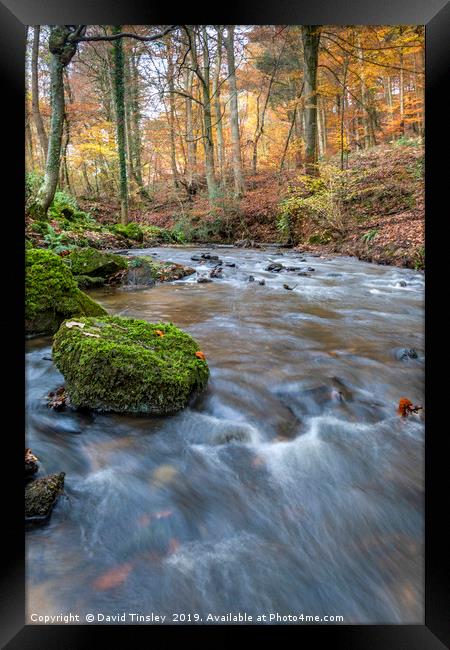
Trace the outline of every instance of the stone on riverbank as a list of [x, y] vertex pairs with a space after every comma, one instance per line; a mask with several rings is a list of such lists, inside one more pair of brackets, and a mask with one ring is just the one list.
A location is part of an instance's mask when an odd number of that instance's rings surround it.
[[26, 253], [26, 284], [25, 325], [27, 334], [51, 334], [55, 333], [63, 320], [74, 316], [101, 316], [107, 313], [104, 309], [79, 289], [69, 269], [59, 256], [50, 251], [41, 249], [28, 249]]
[[206, 385], [209, 375], [208, 365], [201, 357], [198, 344], [191, 336], [169, 323], [152, 324], [142, 320], [117, 317], [81, 318], [78, 323], [63, 323], [54, 338], [53, 353], [54, 362], [65, 378], [67, 391], [73, 406], [105, 411], [139, 414], [168, 415], [186, 407], [191, 397], [202, 390]]

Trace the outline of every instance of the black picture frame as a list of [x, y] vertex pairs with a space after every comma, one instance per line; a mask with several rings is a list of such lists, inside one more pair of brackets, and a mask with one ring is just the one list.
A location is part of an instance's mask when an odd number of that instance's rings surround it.
[[[184, 643], [193, 641], [193, 635], [213, 635], [225, 645], [235, 633], [263, 634], [268, 642], [293, 631], [297, 643], [327, 643], [337, 650], [435, 650], [450, 646], [449, 537], [444, 500], [449, 495], [447, 460], [444, 447], [448, 433], [445, 414], [447, 381], [436, 380], [439, 369], [445, 367], [446, 319], [439, 316], [446, 302], [438, 279], [445, 276], [446, 247], [445, 230], [449, 166], [441, 152], [448, 152], [448, 103], [443, 99], [450, 68], [450, 3], [445, 0], [350, 0], [338, 2], [315, 0], [294, 3], [290, 0], [249, 0], [234, 7], [217, 5], [214, 12], [205, 10], [199, 5], [179, 10], [171, 6], [149, 6], [148, 0], [76, 0], [1, 0], [0, 5], [0, 69], [3, 77], [1, 102], [7, 113], [0, 132], [5, 167], [0, 176], [2, 191], [0, 204], [5, 222], [2, 240], [7, 266], [3, 267], [5, 291], [1, 321], [3, 338], [2, 365], [7, 384], [2, 393], [3, 453], [2, 474], [8, 474], [3, 494], [2, 577], [0, 597], [0, 642], [8, 650], [89, 648], [105, 642], [105, 635], [112, 635], [116, 645], [137, 646], [136, 634], [145, 634], [149, 640], [169, 645], [181, 632]], [[24, 203], [23, 175], [24, 167], [24, 65], [25, 25], [82, 22], [89, 24], [170, 24], [175, 18], [181, 22], [192, 24], [416, 24], [426, 25], [426, 244], [427, 265], [426, 298], [426, 398], [427, 410], [425, 470], [426, 476], [426, 601], [424, 625], [359, 625], [247, 626], [176, 627], [146, 626], [104, 626], [25, 626], [24, 540], [22, 479], [24, 404], [24, 339], [23, 282], [24, 268], [22, 207]], [[6, 411], [12, 414], [11, 423], [6, 425]]]

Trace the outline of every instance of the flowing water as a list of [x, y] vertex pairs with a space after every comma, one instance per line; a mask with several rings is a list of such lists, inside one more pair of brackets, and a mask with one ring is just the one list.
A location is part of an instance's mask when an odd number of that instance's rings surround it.
[[[27, 344], [27, 444], [41, 460], [40, 474], [66, 471], [66, 496], [59, 499], [48, 525], [27, 532], [27, 581], [28, 615], [79, 614], [82, 624], [87, 613], [126, 617], [126, 623], [152, 621], [129, 618], [129, 614], [166, 616], [164, 622], [216, 622], [207, 617], [234, 614], [292, 616], [342, 616], [344, 623], [423, 623], [424, 427], [421, 415], [399, 418], [395, 409], [401, 396], [423, 405], [424, 389], [423, 273], [365, 263], [349, 258], [322, 259], [289, 252], [220, 248], [208, 251], [237, 266], [224, 268], [223, 278], [208, 284], [196, 283], [197, 275], [146, 290], [105, 289], [92, 294], [110, 313], [153, 321], [170, 321], [192, 334], [206, 355], [212, 374], [205, 394], [180, 414], [160, 419], [49, 410], [44, 396], [64, 382], [51, 361], [51, 339], [34, 339]], [[162, 248], [139, 252], [194, 266], [200, 276], [212, 266], [189, 260], [207, 249]], [[309, 277], [297, 275], [298, 271], [271, 273], [264, 270], [272, 260], [286, 266], [313, 267]], [[403, 348], [416, 350], [417, 358], [401, 357]]]

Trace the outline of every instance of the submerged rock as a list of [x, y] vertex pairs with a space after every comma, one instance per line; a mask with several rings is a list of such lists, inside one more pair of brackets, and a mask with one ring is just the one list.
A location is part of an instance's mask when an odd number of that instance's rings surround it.
[[45, 477], [37, 479], [25, 485], [25, 522], [28, 524], [41, 524], [47, 521], [50, 515], [58, 497], [63, 492], [65, 472], [60, 472], [62, 473], [49, 475]]
[[157, 281], [164, 282], [178, 280], [195, 273], [194, 269], [180, 264], [153, 260], [151, 256], [133, 256], [128, 259], [128, 270], [123, 279], [123, 283], [130, 286], [153, 286]]
[[205, 253], [201, 255], [201, 258], [205, 260], [212, 261], [216, 262], [219, 261], [219, 256], [215, 255], [212, 255], [208, 253]]
[[222, 277], [223, 267], [220, 266], [216, 266], [211, 270], [210, 275], [211, 278], [218, 278]]
[[197, 278], [197, 283], [207, 283], [212, 282], [212, 279], [206, 276], [201, 276]]
[[53, 352], [54, 363], [64, 376], [66, 383], [66, 390], [74, 407], [82, 407], [100, 411], [109, 411], [136, 414], [168, 415], [186, 407], [191, 397], [205, 388], [209, 375], [208, 365], [195, 340], [188, 334], [169, 323], [152, 324], [142, 320], [117, 317], [83, 318], [76, 324], [64, 322], [54, 337]]
[[28, 249], [26, 253], [25, 326], [27, 334], [53, 334], [65, 319], [76, 316], [100, 316], [108, 314], [105, 310], [79, 289], [69, 269], [59, 256], [50, 251], [41, 249]]
[[267, 271], [274, 272], [279, 272], [283, 269], [283, 265], [279, 263], [272, 263], [268, 265], [265, 270]]
[[418, 354], [416, 350], [412, 348], [401, 348], [396, 351], [395, 355], [397, 359], [404, 361], [408, 359], [416, 359], [418, 358]]

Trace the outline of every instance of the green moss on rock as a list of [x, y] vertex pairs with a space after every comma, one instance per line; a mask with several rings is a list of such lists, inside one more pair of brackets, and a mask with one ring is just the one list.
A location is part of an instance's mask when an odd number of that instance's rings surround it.
[[142, 320], [117, 317], [99, 318], [81, 318], [78, 325], [63, 323], [54, 338], [53, 357], [55, 364], [65, 377], [66, 387], [73, 405], [97, 410], [141, 414], [165, 415], [174, 413], [187, 406], [190, 397], [205, 388], [209, 375], [207, 362], [196, 356], [199, 346], [191, 336], [169, 323], [152, 324]]
[[79, 289], [70, 271], [59, 256], [47, 250], [41, 249], [28, 249], [26, 253], [26, 288], [25, 317], [27, 334], [50, 333], [55, 333], [63, 320], [74, 316], [101, 316], [107, 313], [104, 309]]
[[144, 234], [142, 230], [138, 224], [131, 222], [126, 225], [120, 224], [115, 224], [114, 229], [115, 234], [122, 236], [127, 239], [133, 240], [141, 243], [143, 242]]
[[74, 278], [77, 284], [80, 289], [87, 289], [99, 287], [103, 286], [105, 283], [105, 278], [101, 277], [93, 277], [85, 275], [75, 275]]
[[90, 247], [76, 249], [64, 258], [64, 262], [70, 269], [75, 276], [88, 276], [98, 278], [98, 277], [107, 278], [119, 271], [127, 268], [127, 261], [122, 256], [110, 253], [106, 253]]

